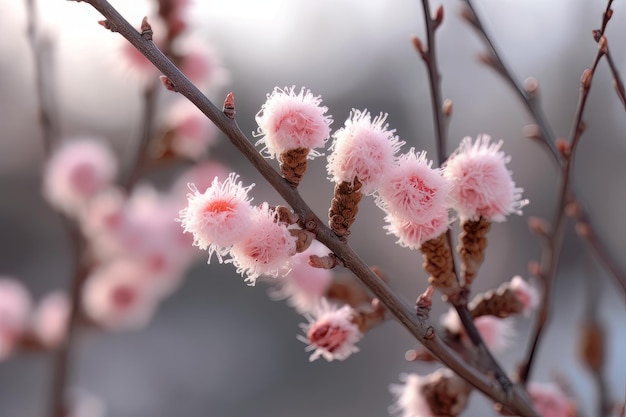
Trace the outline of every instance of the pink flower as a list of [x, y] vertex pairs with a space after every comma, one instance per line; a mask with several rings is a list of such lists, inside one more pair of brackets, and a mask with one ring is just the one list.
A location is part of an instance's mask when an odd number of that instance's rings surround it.
[[118, 236], [122, 227], [124, 226], [124, 208], [126, 201], [126, 197], [121, 189], [113, 188], [105, 190], [90, 200], [85, 209], [81, 212], [80, 219], [81, 228], [91, 247], [99, 258], [103, 258], [108, 256], [113, 253], [118, 253], [123, 250]]
[[264, 136], [255, 145], [264, 144], [264, 150], [270, 158], [276, 158], [286, 151], [299, 148], [313, 149], [309, 154], [310, 158], [321, 155], [313, 148], [324, 147], [330, 133], [331, 117], [325, 115], [328, 109], [321, 105], [321, 98], [312, 94], [309, 89], [302, 88], [298, 94], [295, 93], [295, 86], [283, 90], [277, 87], [267, 98], [266, 102], [256, 116], [258, 127], [258, 134]]
[[519, 276], [516, 276], [511, 279], [511, 287], [522, 304], [523, 306], [523, 314], [528, 317], [532, 311], [536, 309], [539, 304], [539, 294], [536, 287], [531, 285]]
[[70, 303], [67, 294], [61, 291], [56, 291], [46, 295], [40, 302], [34, 313], [33, 320], [33, 332], [45, 347], [54, 348], [60, 345], [66, 337], [67, 327], [70, 311]]
[[384, 227], [387, 231], [387, 234], [392, 234], [398, 238], [397, 245], [411, 249], [419, 249], [422, 243], [439, 236], [448, 229], [450, 221], [448, 215], [448, 209], [444, 209], [434, 217], [423, 223], [418, 223], [388, 214], [384, 219], [388, 224]]
[[437, 217], [448, 207], [451, 184], [441, 174], [441, 170], [432, 168], [432, 161], [427, 161], [425, 152], [416, 154], [413, 147], [409, 152], [399, 157], [395, 166], [388, 170], [378, 191], [379, 195], [377, 203], [382, 209], [393, 216], [414, 222], [419, 224], [428, 222]]
[[107, 146], [101, 141], [89, 139], [81, 139], [66, 142], [58, 148], [47, 162], [44, 170], [43, 183], [43, 193], [52, 206], [69, 214], [76, 214], [83, 208], [87, 201], [112, 183], [117, 172], [117, 161]]
[[276, 299], [283, 299], [288, 298], [288, 304], [295, 308], [301, 314], [312, 311], [319, 303], [332, 281], [332, 272], [327, 269], [311, 267], [308, 262], [310, 255], [326, 256], [331, 251], [318, 241], [314, 240], [309, 248], [302, 253], [298, 253], [292, 257], [292, 264], [291, 269], [280, 281], [276, 289], [270, 294]]
[[8, 277], [0, 277], [0, 360], [6, 359], [13, 351], [20, 338], [27, 328], [29, 317], [31, 312], [32, 302], [30, 294], [21, 282]]
[[209, 147], [214, 144], [217, 137], [218, 130], [212, 122], [199, 110], [190, 102], [185, 99], [176, 102], [170, 109], [167, 116], [166, 124], [173, 134], [172, 143], [172, 150], [177, 154], [192, 159], [198, 159], [205, 155]]
[[248, 193], [252, 186], [244, 187], [242, 182], [237, 182], [239, 176], [232, 172], [225, 181], [220, 181], [215, 177], [210, 187], [202, 193], [198, 191], [192, 183], [189, 188], [194, 192], [188, 195], [188, 206], [180, 212], [179, 218], [185, 232], [193, 233], [195, 246], [209, 250], [209, 261], [213, 252], [217, 254], [219, 259], [228, 252], [228, 248], [240, 240], [252, 225], [253, 210], [248, 197]]
[[428, 403], [422, 392], [422, 387], [424, 383], [425, 379], [419, 375], [413, 373], [411, 374], [401, 374], [400, 379], [404, 385], [394, 384], [390, 386], [390, 391], [396, 398], [396, 402], [389, 408], [390, 414], [400, 417], [434, 417]]
[[516, 188], [511, 176], [511, 172], [505, 167], [511, 158], [500, 151], [503, 141], [493, 144], [489, 144], [490, 136], [480, 134], [474, 144], [469, 136], [463, 139], [458, 149], [449, 157], [444, 166], [444, 175], [453, 182], [452, 196], [454, 207], [462, 219], [476, 220], [481, 216], [491, 221], [500, 222], [505, 221], [505, 216], [512, 213], [521, 214], [521, 208], [528, 204], [528, 200], [521, 200], [522, 188]]
[[[501, 352], [509, 347], [515, 334], [512, 320], [508, 319], [501, 319], [494, 316], [486, 315], [474, 319], [474, 323], [481, 337], [487, 346], [491, 351], [496, 353]], [[458, 315], [454, 309], [450, 308], [448, 312], [441, 317], [441, 323], [447, 330], [453, 334], [461, 335], [462, 342], [470, 346], [471, 342], [466, 332]]]
[[541, 417], [576, 417], [576, 403], [568, 397], [556, 384], [550, 383], [545, 383], [531, 382], [528, 387], [528, 392], [535, 408]]
[[394, 162], [395, 155], [404, 143], [394, 134], [396, 130], [388, 130], [388, 124], [385, 123], [388, 114], [381, 114], [372, 121], [370, 113], [366, 110], [362, 111], [353, 109], [343, 128], [334, 133], [334, 140], [331, 146], [332, 153], [329, 155], [327, 169], [329, 174], [335, 183], [345, 182], [352, 183], [357, 176], [362, 185], [362, 193], [371, 194], [376, 191], [386, 170], [390, 169]]
[[363, 337], [357, 326], [352, 320], [356, 313], [348, 304], [340, 307], [329, 304], [326, 299], [322, 299], [315, 312], [311, 315], [305, 315], [309, 323], [301, 325], [306, 334], [306, 338], [299, 336], [298, 339], [308, 344], [306, 351], [314, 351], [308, 360], [313, 361], [317, 359], [321, 356], [325, 359], [330, 362], [334, 360], [344, 360], [354, 353], [360, 350], [354, 345]]
[[83, 305], [86, 312], [94, 321], [110, 330], [129, 330], [141, 328], [147, 324], [154, 314], [159, 299], [146, 283], [149, 278], [149, 271], [141, 264], [128, 260], [117, 260], [101, 266], [94, 270], [88, 278], [83, 290]]
[[247, 275], [245, 281], [254, 286], [257, 277], [261, 275], [277, 276], [291, 266], [291, 258], [296, 252], [296, 238], [292, 235], [284, 224], [280, 224], [275, 221], [274, 213], [265, 202], [254, 210], [250, 218], [251, 222], [247, 230], [243, 229], [239, 231], [241, 239], [234, 243], [230, 252], [231, 259], [227, 261], [233, 264], [241, 275]]

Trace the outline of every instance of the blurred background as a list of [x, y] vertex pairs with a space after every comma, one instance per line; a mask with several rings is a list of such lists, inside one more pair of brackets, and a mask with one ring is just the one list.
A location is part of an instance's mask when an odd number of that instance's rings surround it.
[[[149, 326], [137, 332], [104, 333], [90, 330], [80, 331], [73, 360], [71, 385], [103, 400], [111, 417], [243, 416], [385, 416], [394, 399], [387, 388], [404, 372], [429, 373], [434, 367], [405, 362], [404, 353], [416, 343], [394, 320], [372, 330], [359, 344], [361, 351], [343, 362], [309, 362], [302, 343], [295, 338], [303, 319], [283, 302], [271, 301], [263, 284], [249, 288], [230, 266], [200, 262], [191, 269], [182, 287], [164, 302]], [[216, 48], [230, 74], [230, 82], [214, 99], [219, 106], [225, 93], [232, 90], [237, 98], [237, 121], [246, 134], [256, 129], [254, 117], [274, 86], [304, 85], [322, 97], [338, 129], [353, 108], [389, 113], [388, 121], [407, 145], [435, 153], [427, 72], [408, 39], [412, 33], [423, 37], [421, 2], [404, 0], [370, 1], [203, 0], [191, 5], [189, 18], [198, 35]], [[542, 148], [524, 136], [521, 128], [532, 121], [507, 84], [475, 58], [484, 48], [474, 31], [459, 17], [461, 1], [443, 1], [447, 17], [437, 35], [444, 96], [454, 102], [448, 145], [452, 151], [463, 137], [486, 133], [503, 140], [515, 181], [530, 201], [522, 217], [513, 216], [492, 228], [486, 262], [474, 287], [479, 291], [494, 287], [516, 275], [528, 276], [527, 264], [541, 255], [538, 240], [526, 227], [528, 215], [551, 218], [558, 186], [553, 162]], [[64, 228], [40, 195], [43, 157], [41, 134], [37, 121], [33, 63], [26, 36], [25, 2], [0, 0], [0, 269], [0, 275], [12, 275], [25, 283], [36, 298], [53, 289], [66, 288], [71, 274], [71, 253]], [[48, 76], [53, 81], [62, 136], [89, 134], [107, 138], [127, 169], [137, 140], [141, 91], [135, 78], [119, 67], [122, 38], [95, 24], [102, 17], [86, 3], [46, 0], [39, 3], [41, 29], [53, 39], [54, 57]], [[592, 64], [597, 48], [590, 31], [598, 27], [606, 2], [598, 0], [479, 0], [477, 6], [509, 65], [520, 79], [536, 76], [544, 109], [558, 137], [569, 138], [582, 70]], [[534, 380], [547, 381], [559, 374], [571, 385], [584, 415], [593, 415], [595, 394], [589, 374], [577, 359], [579, 329], [590, 282], [601, 291], [600, 316], [607, 333], [606, 378], [614, 399], [623, 400], [626, 376], [626, 317], [623, 292], [571, 231], [567, 234], [554, 297], [553, 317], [539, 351]], [[626, 115], [613, 89], [608, 67], [602, 62], [595, 78], [584, 120], [588, 124], [576, 160], [575, 181], [604, 243], [622, 270], [626, 268], [626, 222], [623, 217], [626, 200]], [[350, 240], [367, 263], [380, 266], [409, 305], [425, 287], [426, 275], [421, 270], [421, 254], [401, 248], [383, 230], [382, 214], [370, 197], [364, 200]], [[51, 354], [18, 354], [0, 364], [0, 417], [35, 417], [45, 415], [51, 378]], [[258, 183], [252, 193], [256, 201], [282, 202], [223, 137], [211, 155], [241, 174], [245, 183]], [[324, 157], [313, 161], [299, 189], [320, 216], [325, 218], [334, 187], [326, 178]], [[618, 1], [607, 35], [619, 69], [626, 73], [626, 7]], [[509, 371], [524, 355], [532, 320], [518, 318], [514, 347], [498, 357]], [[135, 25], [156, 9], [150, 1], [111, 1]], [[474, 393], [467, 415], [494, 415], [482, 394]], [[159, 187], [167, 187], [178, 172], [175, 168], [150, 178]], [[438, 301], [432, 317], [447, 311]]]

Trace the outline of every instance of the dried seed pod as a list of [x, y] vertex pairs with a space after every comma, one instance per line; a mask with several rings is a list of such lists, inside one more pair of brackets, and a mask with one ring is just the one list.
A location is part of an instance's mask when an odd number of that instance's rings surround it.
[[448, 298], [458, 296], [460, 293], [461, 289], [458, 283], [456, 275], [453, 270], [454, 265], [452, 253], [445, 232], [438, 237], [427, 241], [421, 245], [420, 250], [423, 254], [424, 261], [423, 266], [424, 270], [430, 274], [428, 281], [431, 285], [439, 290]]
[[462, 230], [459, 236], [459, 243], [457, 250], [460, 256], [461, 264], [461, 273], [466, 287], [470, 286], [477, 275], [479, 269], [484, 260], [485, 254], [485, 250], [487, 246], [487, 234], [490, 229], [491, 223], [482, 216], [477, 220], [466, 220], [461, 224]]
[[286, 151], [279, 155], [279, 162], [282, 176], [293, 185], [297, 187], [304, 176], [307, 166], [307, 159], [310, 149], [308, 148], [297, 148]]
[[363, 195], [361, 191], [362, 183], [355, 177], [353, 183], [343, 182], [336, 184], [334, 191], [334, 195], [329, 212], [329, 225], [338, 237], [347, 237], [350, 233], [350, 227], [355, 221], [358, 210], [358, 205], [361, 200]]

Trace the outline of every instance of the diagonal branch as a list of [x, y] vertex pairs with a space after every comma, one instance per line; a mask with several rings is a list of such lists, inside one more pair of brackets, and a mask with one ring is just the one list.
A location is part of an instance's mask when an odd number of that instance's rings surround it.
[[392, 291], [358, 256], [347, 243], [336, 236], [313, 212], [294, 188], [276, 172], [254, 147], [241, 131], [234, 119], [230, 118], [209, 101], [151, 41], [145, 39], [105, 0], [84, 0], [104, 15], [112, 29], [122, 35], [153, 63], [169, 80], [168, 85], [185, 96], [193, 103], [230, 139], [233, 144], [291, 206], [307, 230], [315, 232], [318, 240], [323, 243], [337, 255], [343, 262], [372, 292], [405, 328], [445, 364], [474, 386], [497, 402], [501, 403], [520, 415], [529, 416], [537, 416], [527, 398], [516, 391], [508, 394], [487, 377], [463, 362], [457, 354], [448, 349], [435, 333], [434, 328], [428, 321], [418, 318], [414, 311], [405, 305]]

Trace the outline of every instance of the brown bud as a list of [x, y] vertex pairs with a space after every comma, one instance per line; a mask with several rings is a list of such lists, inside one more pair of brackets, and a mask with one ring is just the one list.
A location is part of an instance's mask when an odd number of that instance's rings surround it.
[[580, 205], [577, 201], [570, 201], [565, 207], [565, 212], [568, 217], [576, 219], [579, 218], [582, 214], [582, 209]]
[[588, 90], [590, 87], [593, 75], [593, 73], [590, 68], [586, 68], [583, 72], [581, 76], [580, 81], [582, 88]]
[[412, 35], [411, 38], [411, 43], [412, 41], [414, 47], [420, 54], [420, 55], [424, 56], [426, 52], [421, 41], [416, 35]]
[[558, 138], [555, 144], [557, 149], [563, 157], [567, 159], [571, 154], [571, 147], [569, 143], [564, 139], [562, 138]]
[[112, 32], [117, 32], [117, 31], [114, 25], [108, 20], [101, 20], [97, 22], [106, 29], [111, 31]]
[[528, 217], [528, 224], [531, 231], [536, 234], [543, 237], [547, 237], [550, 229], [549, 223], [544, 219], [534, 216]]
[[332, 253], [327, 254], [329, 255], [323, 256], [311, 255], [309, 258], [308, 264], [313, 267], [317, 268], [326, 269], [331, 269], [337, 266], [342, 266], [343, 262], [335, 255]]
[[526, 125], [523, 129], [523, 132], [526, 137], [534, 139], [541, 139], [542, 137], [541, 131], [537, 125], [535, 124], [528, 124], [530, 125]]
[[606, 54], [608, 51], [608, 44], [606, 36], [604, 36], [604, 35], [600, 37], [598, 44], [599, 48], [602, 53], [602, 54]]
[[584, 222], [580, 221], [582, 222], [577, 222], [575, 226], [575, 230], [579, 237], [586, 238], [586, 239], [590, 237], [591, 235], [591, 229], [588, 223]]
[[536, 261], [530, 261], [528, 265], [528, 268], [529, 274], [535, 277], [540, 277], [541, 275], [541, 270], [540, 263]]
[[163, 75], [159, 77], [159, 78], [163, 86], [168, 90], [174, 92], [178, 92], [178, 91], [174, 83], [166, 76]]
[[448, 99], [445, 99], [442, 105], [442, 111], [445, 116], [451, 116], [453, 109], [453, 104], [452, 100]]
[[440, 26], [443, 21], [444, 17], [444, 9], [442, 5], [439, 5], [439, 6], [436, 11], [434, 20], [435, 26], [434, 28], [436, 29]]
[[149, 24], [147, 16], [144, 16], [141, 23], [140, 29], [141, 31], [141, 35], [144, 39], [149, 41], [153, 40], [153, 31], [150, 24]]
[[597, 323], [592, 322], [584, 324], [580, 337], [580, 355], [583, 362], [593, 371], [598, 372], [601, 370], [604, 360], [604, 333], [602, 329]]
[[528, 77], [524, 82], [524, 87], [527, 93], [531, 94], [529, 95], [534, 95], [537, 91], [539, 86], [538, 83], [537, 79], [533, 77]]
[[223, 113], [230, 119], [234, 119], [235, 117], [236, 112], [235, 105], [235, 101], [233, 92], [229, 92], [226, 97], [224, 101], [223, 108]]
[[315, 238], [315, 234], [312, 233], [305, 230], [299, 229], [289, 229], [290, 234], [296, 238], [296, 252], [301, 253], [309, 248]]

